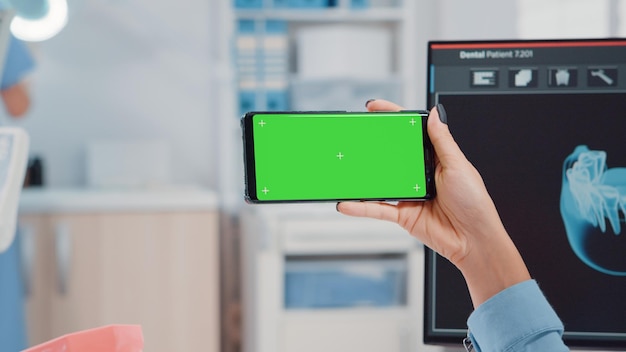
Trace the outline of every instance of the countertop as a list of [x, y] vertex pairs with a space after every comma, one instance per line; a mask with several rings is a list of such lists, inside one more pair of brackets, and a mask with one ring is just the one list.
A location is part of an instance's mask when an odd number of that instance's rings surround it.
[[171, 187], [150, 189], [101, 189], [79, 188], [26, 188], [22, 190], [19, 205], [19, 214], [71, 212], [83, 212], [152, 211], [184, 211], [217, 210], [219, 206], [219, 200], [216, 192], [210, 189], [192, 186]]

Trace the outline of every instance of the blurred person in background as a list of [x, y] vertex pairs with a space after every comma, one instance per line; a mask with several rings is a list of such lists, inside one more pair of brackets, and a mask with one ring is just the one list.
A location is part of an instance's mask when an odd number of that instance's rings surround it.
[[[16, 236], [14, 242], [4, 253], [0, 253], [0, 351], [19, 351], [28, 347], [24, 303], [25, 296], [24, 285], [21, 275], [20, 259], [19, 236]], [[10, 118], [20, 118], [25, 116], [31, 104], [26, 78], [34, 70], [35, 62], [26, 43], [14, 37], [9, 31], [8, 25], [2, 25], [0, 30], [5, 32], [0, 34], [0, 63], [4, 62], [0, 75], [0, 94], [5, 111]], [[6, 10], [0, 1], [0, 13]], [[3, 22], [11, 19], [7, 16], [2, 16]]]

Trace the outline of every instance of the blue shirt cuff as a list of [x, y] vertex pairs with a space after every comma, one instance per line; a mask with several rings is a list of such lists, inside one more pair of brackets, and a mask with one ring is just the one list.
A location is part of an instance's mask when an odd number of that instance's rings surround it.
[[476, 351], [530, 351], [534, 345], [537, 351], [568, 351], [562, 340], [563, 325], [534, 280], [529, 280], [505, 289], [482, 304], [471, 314], [468, 320], [468, 325], [472, 342]]

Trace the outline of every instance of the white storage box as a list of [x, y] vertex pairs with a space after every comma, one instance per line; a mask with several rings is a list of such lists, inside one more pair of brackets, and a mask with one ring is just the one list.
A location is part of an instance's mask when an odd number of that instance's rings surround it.
[[338, 25], [306, 26], [298, 29], [296, 34], [297, 44], [297, 72], [300, 79], [325, 79], [348, 78], [367, 79], [388, 77], [392, 71], [392, 36], [389, 28], [380, 26], [350, 25], [336, 24]]

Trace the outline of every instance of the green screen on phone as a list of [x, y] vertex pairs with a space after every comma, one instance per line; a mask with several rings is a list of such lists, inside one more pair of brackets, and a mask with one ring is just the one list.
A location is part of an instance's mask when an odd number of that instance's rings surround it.
[[425, 112], [377, 112], [373, 113], [254, 113], [247, 116], [253, 142], [253, 160], [247, 158], [246, 162], [254, 171], [248, 172], [247, 183], [253, 182], [254, 194], [248, 194], [254, 201], [291, 201], [391, 199], [414, 199], [427, 198], [432, 190], [428, 189], [424, 145]]

